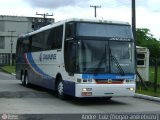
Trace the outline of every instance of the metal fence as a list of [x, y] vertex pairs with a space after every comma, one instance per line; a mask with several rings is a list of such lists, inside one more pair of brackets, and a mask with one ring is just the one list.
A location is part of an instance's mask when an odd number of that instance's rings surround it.
[[10, 65], [10, 54], [6, 53], [0, 53], [0, 66], [6, 65]]

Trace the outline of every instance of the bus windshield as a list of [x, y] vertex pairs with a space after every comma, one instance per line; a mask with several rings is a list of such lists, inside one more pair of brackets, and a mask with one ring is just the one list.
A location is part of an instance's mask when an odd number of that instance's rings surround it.
[[77, 30], [76, 35], [79, 36], [85, 36], [100, 37], [112, 37], [127, 38], [131, 38], [132, 36], [131, 27], [128, 25], [124, 25], [110, 24], [106, 24], [102, 23], [104, 24], [92, 23], [77, 23]]
[[[135, 59], [134, 48], [134, 43], [130, 25], [122, 24], [97, 23], [77, 22], [75, 26], [76, 26], [76, 28], [72, 27], [69, 27], [77, 31], [73, 32], [75, 37], [70, 37], [74, 39], [66, 39], [65, 44], [65, 55], [65, 59], [66, 71], [74, 73], [74, 72], [79, 73], [103, 73], [124, 74], [134, 74], [135, 72], [135, 62], [134, 57]], [[75, 51], [74, 55], [73, 53], [72, 55], [70, 51]], [[75, 46], [74, 49], [70, 46]], [[74, 24], [69, 24], [72, 25]], [[68, 57], [71, 56], [70, 58]]]
[[115, 73], [124, 74], [131, 73], [135, 73], [134, 62], [135, 64], [134, 57], [134, 44], [130, 42], [107, 41], [89, 40], [79, 40], [78, 45], [78, 59], [77, 64], [78, 68], [77, 68], [80, 73]]

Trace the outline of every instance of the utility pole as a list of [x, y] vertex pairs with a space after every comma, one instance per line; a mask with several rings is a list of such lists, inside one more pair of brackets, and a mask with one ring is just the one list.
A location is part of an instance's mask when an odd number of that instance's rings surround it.
[[11, 38], [10, 43], [11, 47], [10, 58], [10, 66], [14, 65], [13, 64], [13, 60], [12, 56], [13, 54], [12, 50], [13, 46], [13, 41], [12, 36], [13, 38], [13, 33], [17, 31], [10, 30], [12, 31], [7, 31], [11, 33]]
[[97, 16], [96, 8], [97, 10], [97, 8], [101, 8], [101, 6], [95, 5], [90, 5], [90, 7], [93, 7], [95, 11], [95, 19]]
[[53, 12], [52, 14], [45, 13], [47, 14], [43, 13], [45, 14], [40, 14], [37, 12], [36, 11], [36, 15], [42, 15], [45, 20], [47, 16], [53, 16]]
[[132, 0], [132, 30], [135, 41], [136, 39], [136, 7], [135, 9], [136, 5], [135, 0]]
[[47, 14], [43, 13], [45, 14], [41, 14], [37, 12], [36, 11], [36, 15], [40, 15], [43, 16], [44, 20], [44, 24], [46, 25], [46, 17], [49, 16], [53, 16], [53, 12], [52, 14], [45, 13]]

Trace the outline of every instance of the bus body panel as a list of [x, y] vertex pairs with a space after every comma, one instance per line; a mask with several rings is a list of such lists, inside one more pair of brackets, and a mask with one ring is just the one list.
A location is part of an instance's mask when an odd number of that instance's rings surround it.
[[55, 89], [55, 78], [57, 73], [61, 70], [63, 66], [60, 64], [58, 63], [61, 63], [59, 56], [61, 56], [59, 52], [59, 54], [54, 51], [45, 51], [43, 52], [27, 53], [25, 55], [25, 63], [28, 67], [27, 72], [28, 70], [29, 83], [37, 85], [50, 89]]

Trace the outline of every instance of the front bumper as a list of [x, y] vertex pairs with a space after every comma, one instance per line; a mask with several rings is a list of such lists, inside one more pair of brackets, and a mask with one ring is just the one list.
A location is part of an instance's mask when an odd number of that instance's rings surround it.
[[107, 97], [122, 96], [134, 96], [135, 92], [136, 85], [134, 84], [76, 84], [75, 87], [75, 96], [78, 97]]

